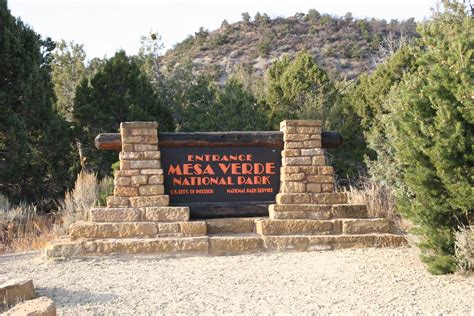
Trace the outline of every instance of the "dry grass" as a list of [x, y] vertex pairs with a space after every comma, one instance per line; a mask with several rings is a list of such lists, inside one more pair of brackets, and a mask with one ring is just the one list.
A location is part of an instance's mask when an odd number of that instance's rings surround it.
[[367, 205], [368, 212], [370, 217], [388, 218], [392, 222], [395, 229], [403, 231], [407, 231], [410, 226], [410, 223], [399, 216], [396, 212], [395, 193], [393, 189], [386, 185], [378, 181], [374, 181], [368, 178], [363, 178], [355, 185], [351, 185], [348, 189], [344, 189], [348, 194], [350, 204], [358, 204]]
[[97, 202], [98, 206], [106, 206], [106, 198], [109, 196], [113, 195], [114, 181], [112, 177], [105, 176], [107, 177], [102, 178], [99, 183], [98, 185], [99, 195], [98, 200]]
[[458, 264], [459, 271], [464, 272], [474, 271], [474, 226], [468, 226], [466, 227], [460, 227], [459, 231], [455, 234], [455, 253]]
[[[39, 215], [35, 206], [22, 203], [12, 208], [8, 203], [3, 203], [0, 215], [0, 239], [1, 243], [0, 252], [17, 251], [39, 249], [43, 247], [47, 242], [53, 238], [51, 230], [53, 223], [53, 217], [49, 215]], [[6, 201], [6, 197], [1, 197]]]
[[350, 204], [363, 204], [367, 205], [369, 216], [374, 217], [380, 217], [392, 219], [395, 217], [395, 199], [393, 190], [387, 186], [379, 182], [364, 179], [356, 186], [349, 186], [348, 193]]
[[92, 206], [96, 205], [100, 195], [107, 194], [110, 190], [110, 178], [102, 180], [99, 184], [95, 174], [85, 172], [81, 172], [78, 176], [73, 190], [66, 192], [64, 200], [58, 201], [58, 210], [49, 214], [38, 214], [37, 209], [34, 205], [22, 203], [16, 206], [11, 206], [7, 198], [0, 194], [0, 253], [5, 252], [11, 252], [29, 250], [42, 249], [48, 241], [52, 240], [57, 237], [67, 235], [70, 224], [77, 220], [87, 220], [87, 215], [89, 210]]
[[62, 236], [67, 235], [69, 226], [74, 222], [78, 220], [87, 220], [89, 209], [96, 204], [99, 196], [99, 190], [96, 173], [80, 172], [77, 178], [73, 190], [69, 192], [66, 192], [64, 200], [60, 202], [59, 210], [57, 215], [58, 219], [53, 228], [53, 230], [56, 236]]

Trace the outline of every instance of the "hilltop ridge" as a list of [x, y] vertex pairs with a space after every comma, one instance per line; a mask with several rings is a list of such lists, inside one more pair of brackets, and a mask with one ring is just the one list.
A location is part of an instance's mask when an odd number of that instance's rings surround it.
[[202, 28], [165, 53], [161, 61], [162, 66], [169, 67], [189, 63], [194, 64], [196, 72], [205, 72], [222, 82], [240, 67], [251, 73], [262, 74], [274, 60], [286, 54], [292, 56], [301, 50], [306, 50], [314, 57], [318, 65], [324, 68], [331, 77], [339, 79], [345, 78], [350, 79], [356, 78], [360, 73], [374, 69], [379, 58], [388, 50], [401, 41], [408, 41], [417, 35], [415, 22], [412, 18], [401, 22], [394, 20], [389, 22], [377, 19], [354, 19], [349, 12], [343, 18], [320, 13], [313, 9], [306, 13], [298, 13], [293, 16], [285, 18], [280, 17], [272, 19], [265, 14], [258, 14], [251, 20], [247, 13], [243, 13], [241, 21], [231, 24], [224, 20], [220, 28], [211, 32]]

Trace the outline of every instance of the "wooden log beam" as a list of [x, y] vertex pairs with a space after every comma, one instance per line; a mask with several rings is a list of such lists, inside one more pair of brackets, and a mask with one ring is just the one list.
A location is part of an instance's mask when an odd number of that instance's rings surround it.
[[[162, 132], [158, 135], [160, 147], [183, 147], [195, 146], [199, 147], [236, 146], [262, 146], [283, 148], [283, 132], [264, 131], [262, 132], [205, 132], [183, 133], [176, 133]], [[97, 149], [104, 150], [110, 150], [121, 151], [121, 138], [119, 133], [101, 133], [95, 139], [95, 145]], [[337, 148], [342, 145], [343, 141], [342, 136], [336, 132], [322, 132], [322, 148]]]
[[251, 202], [243, 201], [241, 202], [200, 202], [178, 203], [172, 203], [173, 206], [188, 206], [190, 209], [190, 215], [191, 219], [227, 218], [232, 217], [266, 217], [269, 215], [268, 210], [268, 206], [275, 203], [275, 201], [269, 201]]

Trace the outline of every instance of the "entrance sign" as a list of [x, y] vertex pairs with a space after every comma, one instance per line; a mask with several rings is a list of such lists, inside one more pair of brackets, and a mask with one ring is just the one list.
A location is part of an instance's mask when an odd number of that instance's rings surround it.
[[[235, 217], [256, 216], [268, 216], [268, 205], [275, 203], [275, 199], [280, 190], [280, 169], [282, 160], [281, 155], [284, 145], [284, 133], [276, 131], [261, 131], [259, 132], [218, 132], [172, 133], [162, 132], [158, 133], [158, 146], [161, 153], [161, 166], [164, 176], [164, 193], [169, 196], [171, 206], [189, 206], [192, 218]], [[119, 133], [104, 133], [98, 135], [95, 140], [96, 148], [103, 150], [122, 150], [122, 140]], [[322, 148], [336, 148], [342, 144], [342, 136], [335, 132], [322, 132], [321, 137]]]
[[199, 132], [195, 133], [159, 133], [159, 145], [161, 153], [161, 159], [165, 182], [165, 193], [169, 195], [171, 205], [182, 206], [189, 206], [192, 218], [203, 218], [245, 216], [268, 216], [268, 205], [275, 203], [275, 198], [279, 191], [280, 181], [281, 152], [283, 145], [283, 139], [279, 133], [269, 132]]
[[226, 202], [275, 201], [275, 195], [279, 192], [280, 180], [281, 152], [280, 148], [258, 146], [232, 147], [194, 147], [161, 147], [162, 164], [165, 182], [165, 191], [170, 197], [170, 203], [203, 202]]

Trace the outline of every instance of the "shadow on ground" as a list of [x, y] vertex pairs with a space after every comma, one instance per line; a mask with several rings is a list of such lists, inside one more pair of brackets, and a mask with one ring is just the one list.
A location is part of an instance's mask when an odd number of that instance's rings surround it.
[[112, 301], [117, 299], [119, 296], [114, 294], [106, 293], [100, 293], [82, 290], [70, 290], [65, 288], [49, 287], [38, 287], [36, 290], [38, 296], [46, 296], [50, 298], [55, 302], [58, 307], [65, 306], [87, 305], [88, 304], [93, 305], [99, 303], [103, 303]]

